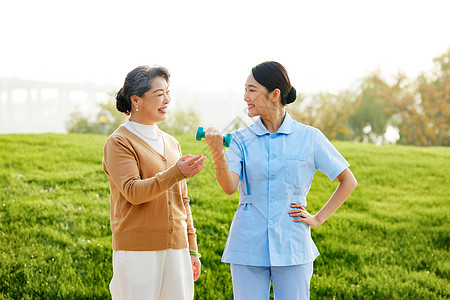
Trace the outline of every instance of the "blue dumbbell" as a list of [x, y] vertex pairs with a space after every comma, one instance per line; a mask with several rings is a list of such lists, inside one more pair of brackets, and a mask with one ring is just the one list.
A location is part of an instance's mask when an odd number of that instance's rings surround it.
[[[229, 132], [226, 136], [223, 136], [223, 142], [224, 146], [228, 148], [230, 146], [232, 138], [232, 136]], [[201, 141], [205, 136], [205, 132], [203, 128], [204, 127], [199, 127], [196, 134], [196, 140]]]

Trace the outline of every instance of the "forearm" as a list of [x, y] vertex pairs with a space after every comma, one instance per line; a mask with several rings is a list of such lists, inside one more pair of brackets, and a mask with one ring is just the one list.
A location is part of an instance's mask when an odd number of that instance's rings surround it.
[[130, 177], [122, 181], [120, 177], [112, 180], [118, 181], [117, 186], [120, 188], [122, 193], [128, 201], [134, 205], [138, 205], [144, 203], [154, 200], [164, 193], [177, 183], [185, 178], [175, 164], [167, 170], [159, 173], [154, 176], [154, 177], [146, 179], [137, 179]]
[[131, 204], [136, 205], [144, 203], [156, 199], [177, 183], [185, 178], [176, 164], [163, 171], [160, 172], [149, 178], [143, 179], [141, 177], [137, 161], [137, 154], [133, 151], [131, 147], [120, 139], [121, 138], [110, 138], [105, 145], [104, 149], [103, 168], [107, 174], [112, 185], [117, 188], [120, 192]]
[[189, 251], [194, 252], [198, 252], [197, 239], [196, 231], [193, 225], [191, 211], [187, 211], [187, 220], [186, 218], [187, 226], [187, 231], [188, 243]]
[[315, 216], [319, 222], [321, 224], [325, 222], [345, 201], [348, 198], [355, 188], [357, 184], [356, 180], [351, 172], [347, 169], [343, 175], [343, 177], [340, 181], [338, 186], [333, 194], [328, 201], [322, 208]]
[[196, 232], [195, 228], [193, 224], [193, 220], [190, 205], [190, 200], [187, 194], [187, 186], [186, 181], [182, 181], [184, 182], [181, 182], [181, 190], [183, 202], [183, 204], [185, 208], [186, 214], [187, 234], [189, 247], [189, 251], [194, 252], [198, 252], [197, 239]]
[[238, 180], [236, 180], [236, 177], [233, 172], [231, 172], [228, 166], [225, 156], [223, 152], [218, 152], [213, 154], [215, 169], [216, 178], [218, 182], [224, 191], [226, 193], [230, 195], [236, 191], [237, 187]]

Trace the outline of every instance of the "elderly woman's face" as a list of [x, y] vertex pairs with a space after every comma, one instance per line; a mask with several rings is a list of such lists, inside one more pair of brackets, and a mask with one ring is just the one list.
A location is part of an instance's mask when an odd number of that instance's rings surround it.
[[138, 107], [138, 112], [133, 112], [133, 114], [139, 114], [140, 119], [145, 120], [145, 124], [154, 124], [163, 121], [167, 119], [167, 109], [170, 102], [171, 101], [170, 96], [169, 87], [167, 81], [162, 77], [156, 77], [151, 84], [151, 89], [138, 99], [137, 103]]

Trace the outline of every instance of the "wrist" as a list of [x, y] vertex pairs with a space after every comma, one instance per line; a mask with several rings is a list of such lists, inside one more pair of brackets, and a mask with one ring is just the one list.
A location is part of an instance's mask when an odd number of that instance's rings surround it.
[[213, 157], [214, 160], [220, 160], [224, 159], [224, 156], [223, 145], [219, 148], [215, 148], [211, 149], [211, 153]]
[[187, 177], [181, 170], [179, 166], [179, 162], [175, 163], [175, 166], [180, 174], [182, 174], [180, 175], [184, 177], [178, 181], [180, 181], [186, 179], [187, 179]]
[[314, 214], [314, 219], [316, 220], [317, 226], [318, 226], [322, 225], [325, 220], [322, 221], [320, 217], [316, 214], [315, 216]]
[[201, 254], [197, 252], [191, 251], [190, 250], [190, 255], [195, 256], [199, 258], [201, 257]]

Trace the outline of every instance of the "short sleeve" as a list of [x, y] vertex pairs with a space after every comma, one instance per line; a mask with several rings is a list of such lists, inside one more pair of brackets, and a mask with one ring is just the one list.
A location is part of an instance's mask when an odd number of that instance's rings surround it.
[[334, 180], [337, 176], [350, 166], [348, 162], [344, 158], [331, 143], [320, 130], [315, 130], [315, 141], [314, 145], [315, 149], [314, 154], [314, 160], [316, 168], [327, 176], [330, 180]]
[[242, 165], [242, 157], [239, 145], [233, 136], [233, 138], [229, 148], [227, 150], [226, 148], [225, 156], [228, 166], [230, 170], [231, 171], [239, 175], [241, 175]]

